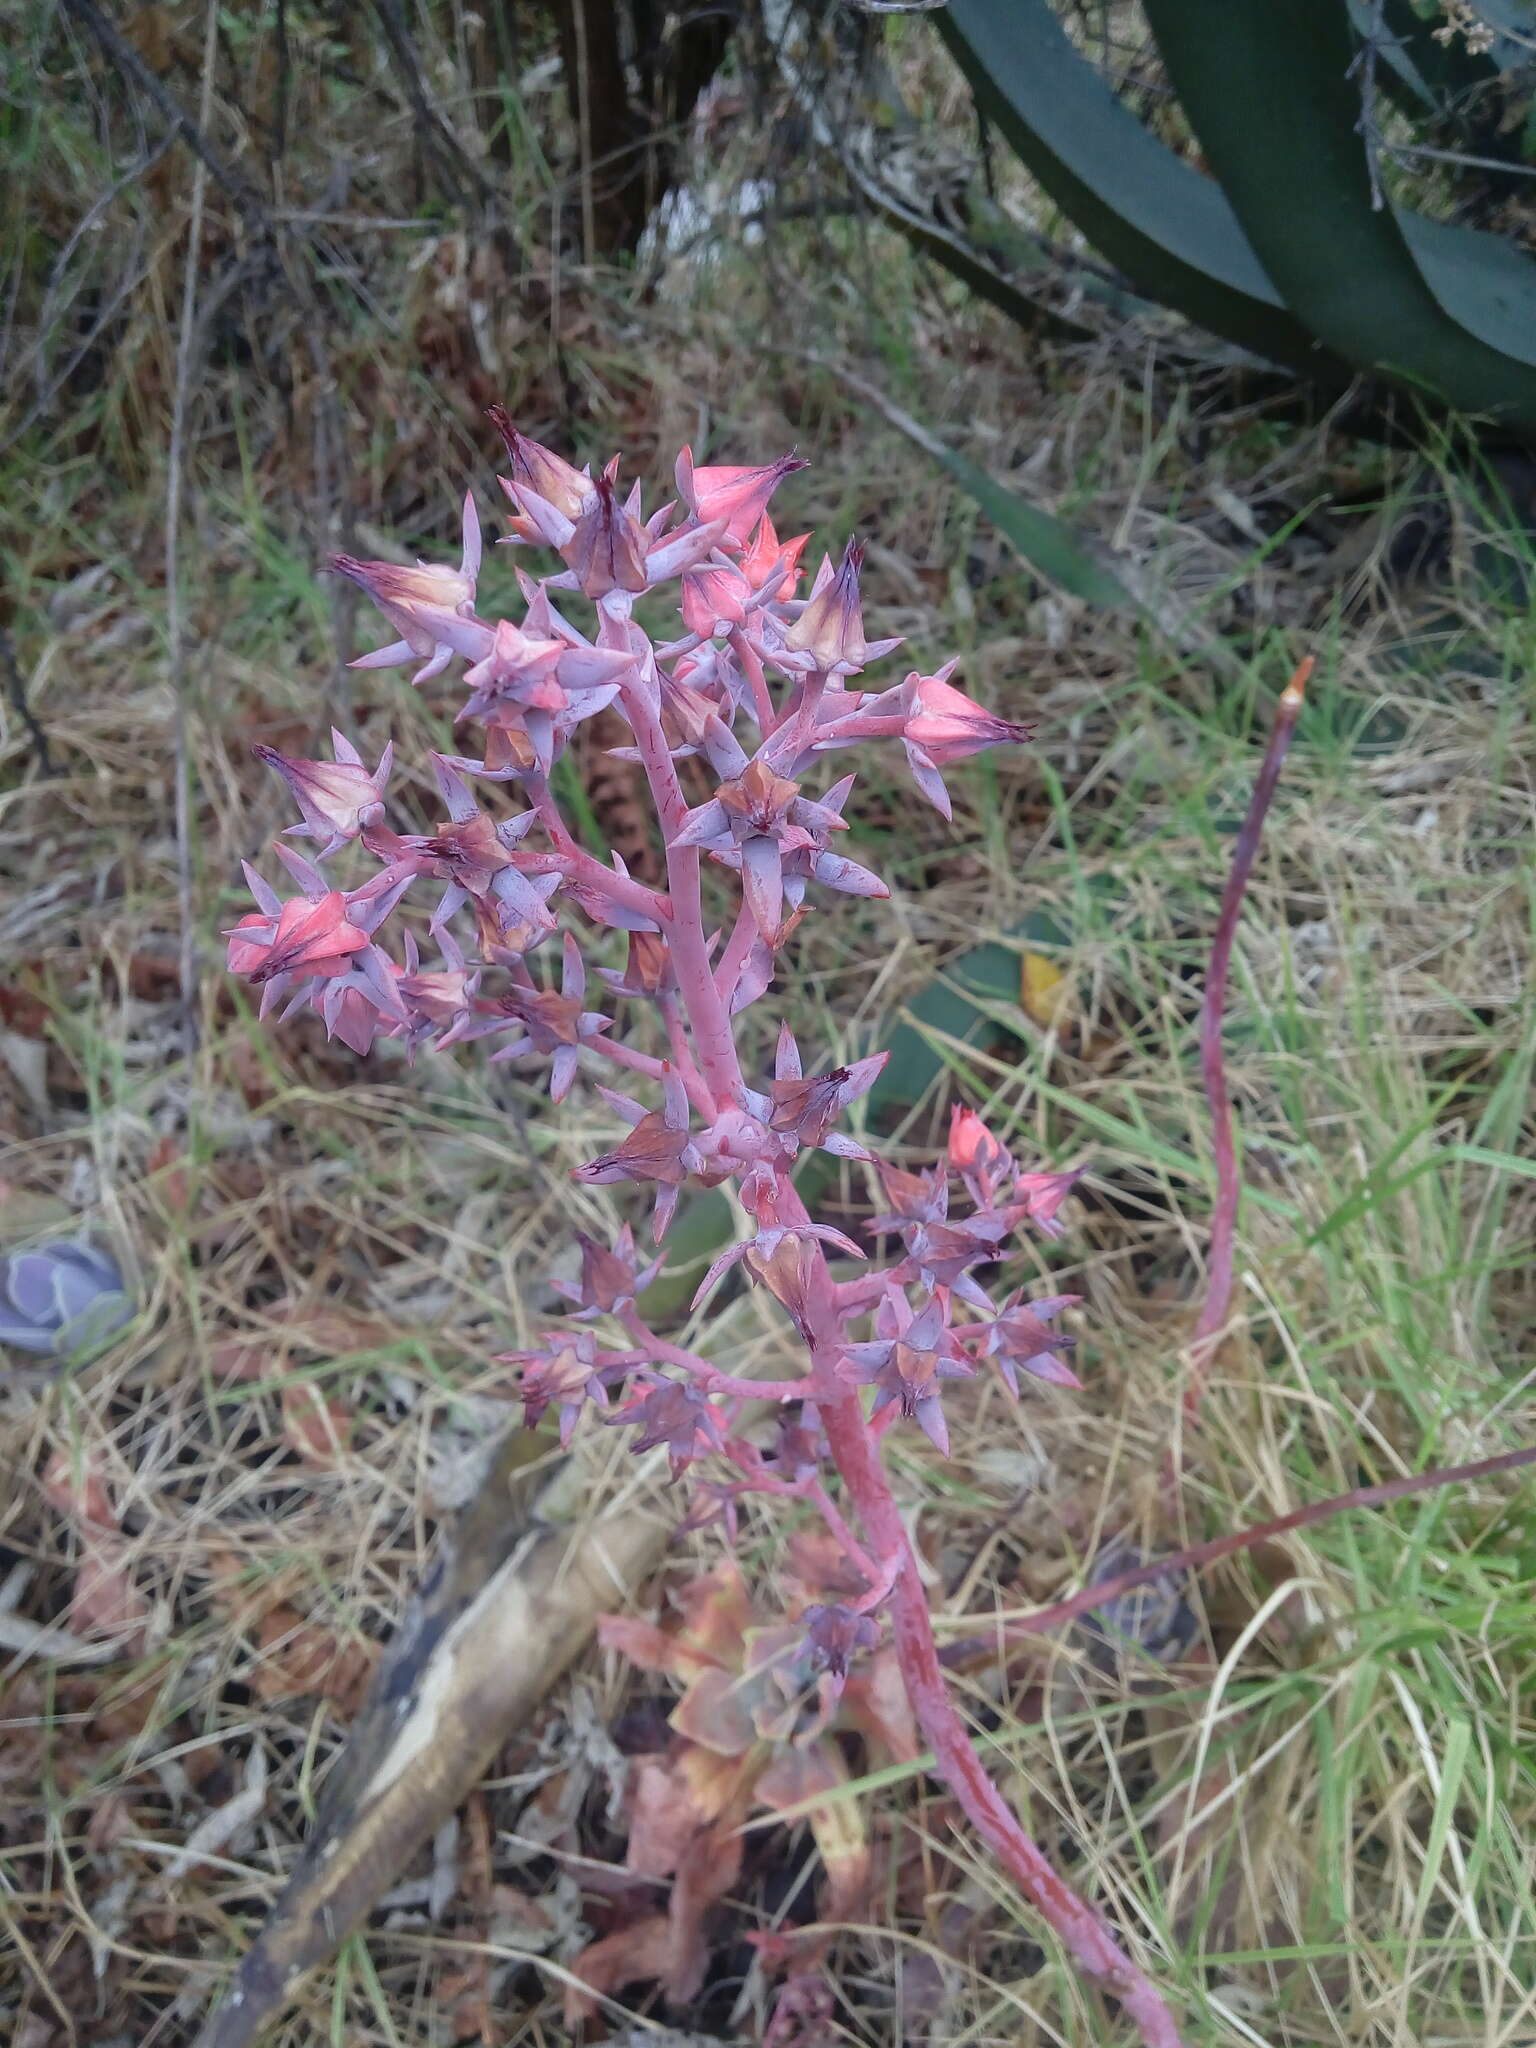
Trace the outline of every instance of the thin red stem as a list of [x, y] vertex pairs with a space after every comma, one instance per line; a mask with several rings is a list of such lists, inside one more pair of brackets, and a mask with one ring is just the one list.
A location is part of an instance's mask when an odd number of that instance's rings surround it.
[[[881, 1463], [878, 1432], [867, 1420], [857, 1393], [832, 1391], [846, 1311], [819, 1246], [812, 1261], [806, 1311], [811, 1338], [811, 1372], [801, 1392], [816, 1400], [836, 1465], [866, 1536], [863, 1553], [888, 1561], [894, 1640], [905, 1689], [942, 1775], [978, 1833], [1065, 1945], [1081, 1970], [1119, 2000], [1149, 2048], [1182, 2048], [1174, 2022], [1154, 1985], [1124, 1952], [1099, 1916], [1058, 1876], [991, 1782], [946, 1686], [916, 1560]], [[668, 950], [705, 1079], [722, 1105], [739, 1100], [742, 1077], [725, 999], [709, 967], [703, 931], [697, 852], [671, 845], [686, 808], [669, 749], [639, 673], [620, 688], [665, 835], [672, 915]], [[789, 751], [809, 741], [826, 678], [818, 671], [804, 678], [776, 736]], [[678, 1364], [707, 1386], [760, 1398], [761, 1383], [730, 1383], [698, 1355], [660, 1344], [655, 1356]], [[787, 1172], [779, 1172], [778, 1215], [787, 1225], [810, 1220]], [[630, 645], [628, 620], [605, 615], [602, 643]], [[633, 1335], [650, 1344], [647, 1333], [625, 1316]]]
[[1185, 1394], [1185, 1411], [1192, 1420], [1197, 1415], [1216, 1337], [1226, 1325], [1232, 1294], [1236, 1224], [1241, 1190], [1231, 1106], [1226, 1084], [1223, 1027], [1232, 951], [1248, 882], [1261, 843], [1264, 826], [1315, 660], [1307, 655], [1297, 667], [1277, 705], [1266, 754], [1233, 853], [1212, 946], [1201, 1017], [1200, 1050], [1203, 1081], [1211, 1122], [1217, 1192], [1208, 1251], [1206, 1294], [1191, 1342], [1191, 1379]]
[[1436, 1468], [1325, 1498], [1248, 1528], [1181, 1549], [1093, 1584], [1035, 1614], [1001, 1624], [1006, 1637], [1044, 1634], [1133, 1590], [1177, 1572], [1192, 1571], [1349, 1510], [1383, 1505], [1453, 1485], [1466, 1484], [1501, 1473], [1536, 1465], [1536, 1445], [1461, 1465]]
[[703, 931], [699, 855], [696, 849], [670, 843], [687, 808], [663, 732], [640, 688], [633, 684], [621, 686], [626, 709], [667, 840], [666, 860], [673, 915], [668, 932], [669, 954], [695, 1042], [701, 1072], [718, 1104], [734, 1102], [741, 1086], [741, 1074], [727, 1012], [710, 969]]

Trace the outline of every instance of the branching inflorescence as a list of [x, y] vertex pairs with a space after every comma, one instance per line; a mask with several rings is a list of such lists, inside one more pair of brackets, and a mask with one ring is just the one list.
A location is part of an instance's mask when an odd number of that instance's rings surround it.
[[[1178, 2041], [1167, 2007], [1100, 1918], [1060, 1880], [987, 1777], [944, 1681], [912, 1548], [881, 1463], [882, 1435], [909, 1420], [945, 1451], [944, 1381], [991, 1368], [1016, 1396], [1021, 1372], [1074, 1387], [1054, 1319], [1073, 1297], [995, 1302], [975, 1275], [1024, 1227], [1052, 1236], [1075, 1174], [1023, 1170], [970, 1109], [954, 1112], [947, 1160], [916, 1174], [879, 1162], [838, 1124], [880, 1073], [884, 1054], [809, 1073], [789, 1028], [779, 1030], [770, 1074], [743, 1067], [735, 1020], [768, 993], [794, 930], [822, 890], [884, 897], [881, 879], [837, 850], [853, 776], [815, 793], [806, 785], [822, 758], [883, 738], [900, 742], [919, 792], [948, 817], [945, 767], [1029, 734], [957, 690], [949, 666], [877, 692], [861, 686], [864, 669], [899, 643], [865, 639], [856, 543], [797, 595], [804, 539], [779, 541], [767, 505], [796, 458], [757, 467], [676, 467], [677, 500], [644, 518], [638, 485], [621, 495], [615, 461], [595, 480], [519, 432], [498, 408], [492, 415], [510, 456], [511, 539], [558, 553], [559, 573], [518, 577], [526, 607], [519, 623], [476, 612], [481, 530], [468, 498], [459, 568], [336, 559], [333, 566], [371, 596], [399, 636], [357, 666], [415, 665], [418, 684], [463, 661], [468, 694], [457, 723], [478, 735], [476, 752], [430, 759], [446, 816], [433, 834], [398, 834], [385, 820], [390, 749], [371, 770], [339, 734], [329, 763], [257, 751], [290, 785], [315, 855], [276, 847], [299, 892], [286, 898], [248, 867], [258, 907], [229, 933], [230, 968], [260, 987], [262, 1012], [312, 1009], [359, 1054], [383, 1036], [441, 1049], [473, 1038], [500, 1040], [492, 1058], [543, 1057], [557, 1103], [582, 1072], [617, 1066], [634, 1094], [598, 1087], [626, 1128], [577, 1178], [653, 1187], [658, 1244], [684, 1187], [732, 1184], [750, 1231], [709, 1269], [700, 1298], [736, 1263], [783, 1306], [806, 1350], [803, 1373], [774, 1383], [736, 1379], [649, 1329], [637, 1304], [650, 1279], [627, 1226], [611, 1249], [584, 1239], [572, 1314], [534, 1350], [514, 1355], [529, 1424], [553, 1406], [566, 1441], [591, 1405], [645, 1448], [665, 1445], [675, 1477], [709, 1460], [703, 1510], [727, 1520], [750, 1492], [800, 1498], [823, 1515], [867, 1588], [846, 1605], [817, 1608], [802, 1650], [805, 1683], [835, 1688], [885, 1618], [921, 1733], [971, 1822], [1086, 1972], [1117, 1998], [1149, 2043]], [[611, 705], [625, 720], [665, 847], [665, 888], [579, 846], [552, 793], [551, 771], [579, 724]], [[837, 1278], [826, 1254], [864, 1262], [864, 1248], [807, 1214], [792, 1173], [807, 1146], [871, 1164], [883, 1196], [870, 1233], [900, 1250], [879, 1269]], [[659, 645], [636, 622], [636, 600], [678, 585], [682, 633]], [[407, 896], [433, 887], [429, 966], [410, 930], [390, 949], [386, 928]], [[628, 957], [589, 976], [577, 935], [625, 934]], [[343, 889], [324, 864], [354, 841], [378, 864], [370, 879]], [[763, 1449], [742, 1430], [746, 1402], [781, 1403], [779, 1440]], [[704, 864], [725, 876], [732, 909], [714, 932], [701, 894]], [[476, 788], [498, 783], [522, 806], [495, 816]], [[580, 626], [565, 614], [572, 597], [596, 614]]]

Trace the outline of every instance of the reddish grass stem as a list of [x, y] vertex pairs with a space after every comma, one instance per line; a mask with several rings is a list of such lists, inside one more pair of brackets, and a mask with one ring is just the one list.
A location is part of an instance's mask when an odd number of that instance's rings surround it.
[[1175, 1551], [1091, 1585], [1033, 1615], [1003, 1624], [1005, 1636], [1042, 1635], [1135, 1589], [1176, 1572], [1193, 1571], [1297, 1529], [1310, 1526], [1345, 1511], [1383, 1505], [1453, 1485], [1466, 1484], [1501, 1473], [1536, 1465], [1536, 1446], [1529, 1446], [1466, 1464], [1435, 1468], [1328, 1497], [1250, 1527]]
[[1232, 950], [1251, 871], [1258, 852], [1267, 816], [1315, 662], [1310, 654], [1298, 664], [1278, 702], [1264, 760], [1235, 846], [1214, 935], [1201, 1017], [1200, 1051], [1203, 1082], [1210, 1113], [1217, 1188], [1208, 1255], [1206, 1295], [1191, 1342], [1191, 1378], [1183, 1400], [1187, 1418], [1197, 1418], [1214, 1344], [1228, 1318], [1233, 1284], [1235, 1231], [1241, 1189], [1232, 1111], [1226, 1083], [1223, 1028]]

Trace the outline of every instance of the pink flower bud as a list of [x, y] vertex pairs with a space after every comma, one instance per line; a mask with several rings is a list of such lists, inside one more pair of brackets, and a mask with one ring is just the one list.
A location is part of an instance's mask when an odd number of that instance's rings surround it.
[[946, 681], [956, 664], [951, 663], [934, 676], [910, 675], [907, 682], [909, 709], [904, 738], [920, 749], [930, 762], [941, 768], [998, 744], [1028, 741], [1032, 736], [1031, 728], [999, 717], [987, 711]]
[[561, 553], [585, 595], [596, 600], [617, 589], [637, 594], [648, 587], [646, 532], [634, 516], [618, 504], [613, 487], [606, 476], [598, 479]]
[[1013, 1162], [1007, 1150], [991, 1133], [978, 1115], [967, 1106], [955, 1105], [952, 1111], [947, 1154], [950, 1168], [964, 1179], [975, 1200], [982, 1205], [990, 1204], [995, 1189], [1013, 1169]]
[[503, 438], [513, 471], [508, 487], [511, 496], [522, 490], [531, 491], [575, 522], [594, 487], [591, 478], [546, 447], [519, 432], [506, 409], [498, 404], [487, 408], [487, 415]]

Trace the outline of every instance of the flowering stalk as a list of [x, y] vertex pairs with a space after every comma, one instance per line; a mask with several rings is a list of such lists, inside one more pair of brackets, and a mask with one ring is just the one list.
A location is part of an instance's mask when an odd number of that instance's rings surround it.
[[1231, 1105], [1226, 1085], [1223, 1028], [1231, 956], [1248, 882], [1262, 840], [1263, 830], [1315, 662], [1309, 655], [1297, 666], [1280, 698], [1254, 791], [1236, 842], [1214, 934], [1201, 1014], [1200, 1051], [1202, 1076], [1210, 1118], [1218, 1188], [1208, 1252], [1206, 1293], [1191, 1343], [1191, 1375], [1184, 1399], [1186, 1418], [1197, 1418], [1215, 1343], [1226, 1324], [1233, 1286], [1236, 1227], [1241, 1188]]
[[[812, 793], [820, 757], [884, 739], [899, 740], [919, 793], [947, 817], [946, 766], [1029, 733], [969, 699], [943, 670], [870, 691], [863, 671], [899, 643], [866, 638], [857, 544], [800, 590], [802, 540], [780, 541], [767, 507], [794, 458], [751, 469], [677, 462], [678, 499], [645, 517], [638, 486], [621, 494], [616, 461], [595, 479], [529, 439], [498, 409], [514, 544], [553, 549], [564, 566], [538, 579], [522, 573], [523, 618], [488, 620], [477, 608], [482, 539], [470, 500], [459, 568], [335, 560], [374, 599], [397, 637], [359, 665], [416, 664], [419, 683], [463, 660], [473, 751], [430, 759], [445, 816], [430, 832], [397, 832], [387, 820], [388, 752], [373, 771], [339, 735], [330, 764], [259, 752], [294, 792], [315, 856], [275, 849], [300, 893], [287, 898], [250, 870], [258, 908], [230, 930], [230, 966], [262, 989], [262, 1011], [312, 1009], [359, 1054], [381, 1037], [443, 1048], [474, 1038], [500, 1040], [493, 1057], [543, 1060], [555, 1101], [589, 1075], [626, 1128], [576, 1178], [654, 1188], [653, 1233], [659, 1245], [683, 1187], [732, 1184], [750, 1229], [710, 1267], [700, 1299], [735, 1265], [783, 1307], [806, 1349], [802, 1374], [769, 1384], [737, 1380], [649, 1329], [636, 1304], [656, 1269], [641, 1266], [628, 1225], [611, 1248], [584, 1239], [572, 1313], [534, 1349], [514, 1356], [529, 1424], [554, 1405], [565, 1442], [593, 1406], [644, 1449], [665, 1445], [675, 1479], [713, 1463], [693, 1515], [732, 1526], [743, 1495], [795, 1496], [821, 1512], [864, 1592], [807, 1611], [804, 1682], [840, 1687], [850, 1658], [873, 1647], [883, 1613], [917, 1722], [961, 1808], [1085, 1973], [1117, 1999], [1150, 2045], [1175, 2048], [1179, 2037], [1162, 1999], [1097, 1914], [1059, 1878], [990, 1781], [944, 1681], [916, 1561], [882, 1462], [883, 1435], [909, 1421], [946, 1452], [943, 1382], [991, 1368], [1015, 1399], [1019, 1372], [1075, 1387], [1053, 1320], [1074, 1298], [996, 1302], [977, 1277], [1024, 1227], [1052, 1236], [1076, 1174], [1024, 1170], [969, 1109], [955, 1112], [946, 1159], [916, 1174], [879, 1162], [839, 1124], [877, 1078], [886, 1054], [809, 1072], [787, 1025], [768, 1044], [748, 1015], [783, 969], [792, 934], [824, 889], [879, 898], [886, 884], [838, 849], [852, 775]], [[666, 889], [652, 889], [578, 846], [552, 795], [550, 771], [583, 720], [612, 705], [627, 725], [665, 849]], [[808, 1215], [791, 1176], [806, 1146], [870, 1164], [882, 1196], [869, 1233], [891, 1249], [884, 1265], [848, 1281], [833, 1277], [827, 1248], [862, 1262], [865, 1248]], [[682, 632], [659, 645], [636, 620], [637, 601], [674, 587]], [[765, 1452], [737, 1429], [747, 1399], [780, 1404], [779, 1440]], [[375, 871], [345, 887], [325, 868], [335, 857], [371, 859]], [[425, 929], [388, 927], [423, 889], [430, 901]], [[649, 1094], [645, 1101], [595, 1081], [606, 1065]], [[522, 799], [489, 808], [475, 785]], [[572, 595], [589, 607], [586, 626], [566, 615]]]

